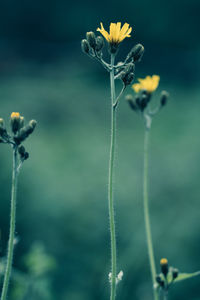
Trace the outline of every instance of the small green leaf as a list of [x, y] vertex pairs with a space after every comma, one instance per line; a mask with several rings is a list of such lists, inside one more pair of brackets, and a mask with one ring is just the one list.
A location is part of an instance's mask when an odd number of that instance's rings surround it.
[[200, 276], [200, 271], [196, 271], [198, 272], [190, 273], [179, 273], [178, 276], [174, 281], [174, 283], [177, 282], [188, 279], [193, 277]]

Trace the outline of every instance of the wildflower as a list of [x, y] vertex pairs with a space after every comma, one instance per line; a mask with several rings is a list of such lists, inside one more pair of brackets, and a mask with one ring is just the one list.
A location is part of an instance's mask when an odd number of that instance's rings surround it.
[[104, 37], [110, 45], [111, 47], [111, 51], [112, 53], [116, 52], [118, 44], [122, 42], [126, 37], [130, 37], [130, 34], [132, 30], [132, 27], [129, 27], [129, 24], [127, 23], [124, 24], [122, 28], [121, 27], [121, 22], [113, 23], [110, 24], [110, 31], [109, 33], [104, 29], [103, 24], [101, 21], [101, 28], [97, 28], [97, 32], [98, 30]]
[[166, 276], [168, 272], [168, 260], [166, 258], [162, 258], [160, 261], [161, 270], [164, 275]]
[[11, 119], [18, 118], [20, 117], [20, 113], [18, 112], [12, 112], [11, 115]]
[[157, 75], [153, 75], [152, 77], [150, 76], [146, 76], [146, 78], [142, 79], [138, 79], [139, 83], [133, 84], [132, 86], [133, 90], [137, 93], [141, 91], [142, 90], [146, 90], [146, 92], [150, 94], [154, 92], [157, 88], [160, 80], [160, 77]]

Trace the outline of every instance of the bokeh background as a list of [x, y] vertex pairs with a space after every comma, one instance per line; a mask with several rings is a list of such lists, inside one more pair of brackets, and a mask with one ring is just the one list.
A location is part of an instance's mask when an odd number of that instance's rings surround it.
[[[132, 37], [121, 44], [118, 60], [122, 60], [133, 45], [139, 42], [145, 46], [146, 51], [142, 60], [136, 67], [136, 78], [159, 73], [161, 78], [160, 85], [155, 94], [155, 106], [162, 88], [170, 92], [170, 101], [164, 110], [154, 119], [151, 134], [150, 157], [150, 207], [157, 268], [161, 257], [167, 257], [170, 264], [185, 272], [193, 272], [200, 269], [200, 184], [200, 125], [200, 59], [199, 18], [200, 4], [199, 0], [151, 1], [89, 1], [43, 0], [27, 1], [1, 0], [0, 5], [0, 91], [1, 115], [9, 125], [9, 116], [12, 111], [19, 111], [27, 120], [34, 119], [38, 121], [38, 128], [25, 144], [31, 157], [24, 165], [20, 175], [18, 191], [16, 244], [13, 275], [8, 300], [76, 300], [109, 299], [110, 244], [107, 202], [107, 181], [110, 129], [110, 108], [109, 75], [97, 62], [90, 59], [80, 51], [80, 42], [86, 31], [95, 31], [101, 20], [107, 29], [110, 22], [128, 22], [133, 28]], [[118, 113], [118, 123], [115, 180], [115, 199], [118, 253], [118, 271], [123, 270], [124, 277], [118, 288], [118, 299], [152, 299], [151, 283], [144, 228], [142, 198], [143, 139], [144, 130], [142, 120], [131, 111], [123, 98]], [[0, 247], [2, 264], [6, 253], [9, 225], [10, 197], [12, 158], [11, 149], [5, 145], [0, 146], [0, 228], [1, 232]], [[196, 300], [200, 298], [199, 277], [178, 284], [171, 288], [169, 299]], [[125, 93], [132, 92], [130, 87]]]

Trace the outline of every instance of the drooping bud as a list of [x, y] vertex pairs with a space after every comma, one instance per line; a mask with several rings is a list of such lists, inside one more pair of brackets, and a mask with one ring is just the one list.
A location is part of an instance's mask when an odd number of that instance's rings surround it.
[[96, 38], [94, 32], [90, 31], [92, 32], [87, 32], [86, 34], [86, 38], [88, 42], [90, 47], [94, 49], [95, 49], [96, 45]]
[[99, 35], [96, 39], [96, 45], [95, 49], [97, 52], [101, 51], [104, 46], [104, 41], [102, 37], [100, 36]]
[[165, 91], [162, 91], [160, 101], [160, 103], [162, 107], [166, 105], [169, 95], [169, 93]]
[[88, 41], [85, 39], [84, 38], [81, 42], [81, 48], [84, 53], [88, 54], [90, 49], [90, 47]]
[[162, 258], [160, 261], [160, 264], [161, 270], [165, 277], [166, 277], [166, 276], [168, 273], [169, 268], [168, 267], [168, 260], [166, 258]]
[[10, 119], [11, 129], [15, 135], [17, 132], [20, 128], [20, 114], [17, 112], [13, 112], [11, 115]]
[[127, 56], [126, 61], [130, 60], [128, 59], [133, 59], [134, 62], [139, 62], [141, 59], [144, 53], [144, 48], [142, 44], [138, 44], [134, 46]]

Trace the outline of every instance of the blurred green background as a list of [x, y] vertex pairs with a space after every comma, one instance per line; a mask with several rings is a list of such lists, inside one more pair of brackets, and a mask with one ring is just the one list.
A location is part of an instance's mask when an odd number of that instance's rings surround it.
[[[161, 257], [167, 257], [170, 264], [185, 272], [193, 272], [200, 269], [200, 218], [200, 140], [199, 136], [200, 108], [200, 59], [199, 18], [200, 0], [174, 1], [103, 1], [99, 2], [89, 1], [43, 0], [27, 1], [1, 0], [0, 5], [0, 86], [1, 116], [8, 122], [11, 111], [19, 111], [27, 120], [34, 119], [38, 121], [38, 128], [26, 143], [30, 158], [24, 165], [19, 179], [17, 213], [17, 243], [15, 253], [13, 279], [10, 285], [9, 300], [76, 300], [109, 299], [110, 245], [107, 202], [107, 181], [110, 129], [110, 107], [109, 74], [96, 62], [91, 60], [80, 51], [80, 42], [86, 31], [95, 31], [101, 20], [107, 29], [110, 22], [128, 22], [133, 28], [132, 37], [121, 44], [118, 60], [123, 59], [132, 46], [140, 41], [146, 49], [142, 62], [136, 65], [136, 78], [154, 74], [161, 75], [160, 85], [155, 94], [155, 104], [159, 97], [162, 88], [170, 93], [169, 103], [154, 120], [151, 133], [150, 160], [150, 206], [157, 267]], [[118, 255], [118, 271], [123, 270], [124, 277], [118, 288], [118, 299], [152, 299], [151, 283], [144, 228], [142, 198], [143, 138], [143, 124], [122, 99], [118, 113], [118, 123], [115, 180], [115, 197]], [[6, 253], [9, 225], [10, 197], [12, 159], [11, 150], [7, 145], [0, 145], [0, 227], [1, 233], [0, 248], [2, 260]], [[200, 299], [200, 286], [198, 277], [172, 287], [169, 299], [195, 300]], [[132, 92], [130, 87], [126, 93]]]

